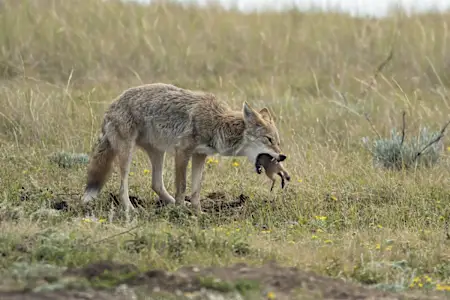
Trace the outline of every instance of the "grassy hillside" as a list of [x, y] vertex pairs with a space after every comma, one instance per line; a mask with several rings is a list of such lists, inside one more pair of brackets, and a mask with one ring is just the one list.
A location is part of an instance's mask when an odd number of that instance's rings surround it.
[[[203, 9], [162, 2], [150, 6], [116, 1], [85, 0], [73, 1], [40, 0], [1, 1], [0, 14], [0, 202], [0, 252], [5, 257], [0, 264], [9, 274], [18, 268], [17, 262], [30, 266], [45, 263], [60, 266], [77, 267], [103, 258], [172, 270], [186, 264], [227, 265], [241, 261], [259, 264], [274, 259], [283, 264], [366, 284], [375, 284], [397, 290], [419, 289], [423, 290], [450, 289], [450, 254], [446, 224], [450, 214], [448, 141], [445, 137], [441, 161], [433, 168], [396, 172], [373, 168], [370, 154], [363, 146], [362, 137], [377, 137], [364, 116], [366, 112], [380, 136], [388, 136], [392, 127], [401, 130], [403, 110], [407, 117], [406, 139], [412, 138], [422, 126], [437, 131], [449, 119], [450, 49], [450, 15], [422, 15], [408, 18], [398, 13], [387, 19], [358, 19], [332, 13], [273, 12], [245, 14], [212, 6]], [[89, 153], [97, 135], [104, 110], [114, 97], [130, 86], [150, 82], [168, 82], [187, 88], [213, 92], [236, 109], [241, 109], [244, 99], [256, 107], [268, 106], [276, 116], [292, 181], [283, 193], [278, 186], [272, 194], [267, 178], [257, 175], [246, 159], [219, 158], [208, 163], [201, 198], [214, 193], [224, 193], [216, 202], [232, 200], [243, 194], [239, 208], [210, 209], [204, 217], [196, 218], [176, 208], [159, 211], [154, 209], [148, 158], [138, 151], [133, 160], [130, 194], [143, 199], [146, 209], [130, 223], [126, 223], [119, 210], [110, 210], [108, 192], [117, 193], [119, 186], [117, 170], [112, 176], [95, 208], [95, 220], [87, 219], [76, 203], [85, 183], [85, 165], [61, 169], [48, 158], [57, 151]], [[169, 155], [166, 159], [165, 183], [173, 194], [173, 159]], [[23, 284], [23, 279], [0, 280], [0, 289]], [[56, 211], [49, 207], [56, 201], [67, 201], [70, 210]], [[371, 77], [392, 50], [393, 56], [374, 81]], [[137, 222], [141, 225], [128, 233], [100, 241], [104, 238], [132, 228]], [[212, 207], [206, 199], [203, 206]]]

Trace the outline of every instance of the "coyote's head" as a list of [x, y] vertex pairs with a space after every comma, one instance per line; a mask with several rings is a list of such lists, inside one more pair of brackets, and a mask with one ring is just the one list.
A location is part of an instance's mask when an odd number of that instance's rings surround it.
[[243, 113], [245, 125], [244, 138], [243, 136], [244, 142], [243, 152], [254, 165], [255, 165], [257, 156], [262, 153], [270, 154], [271, 156], [279, 161], [284, 161], [287, 157], [283, 155], [280, 146], [280, 139], [279, 134], [272, 117], [269, 111], [266, 107], [262, 108], [259, 112], [250, 107], [247, 102], [244, 102], [243, 107]]

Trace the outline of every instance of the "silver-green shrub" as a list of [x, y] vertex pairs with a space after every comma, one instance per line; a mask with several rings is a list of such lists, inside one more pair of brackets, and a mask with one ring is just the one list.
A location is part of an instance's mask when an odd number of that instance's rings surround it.
[[442, 149], [442, 144], [441, 140], [434, 143], [429, 146], [424, 150], [425, 147], [438, 138], [441, 132], [439, 131], [430, 132], [427, 128], [423, 128], [420, 130], [418, 135], [407, 140], [400, 131], [399, 133], [395, 128], [392, 129], [390, 138], [375, 139], [371, 144], [367, 139], [363, 140], [371, 153], [373, 158], [373, 162], [376, 167], [380, 167], [397, 170], [419, 167], [430, 167], [436, 164], [439, 160]]

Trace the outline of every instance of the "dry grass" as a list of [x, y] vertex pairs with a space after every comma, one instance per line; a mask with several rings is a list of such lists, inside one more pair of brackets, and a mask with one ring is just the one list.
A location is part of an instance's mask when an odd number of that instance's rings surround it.
[[[449, 49], [450, 45], [450, 15], [424, 15], [408, 18], [399, 13], [382, 20], [358, 19], [336, 14], [289, 12], [279, 13], [243, 14], [211, 6], [205, 9], [166, 3], [145, 6], [114, 1], [12, 1], [2, 1], [0, 12], [0, 134], [1, 238], [2, 268], [11, 268], [15, 260], [75, 266], [106, 258], [173, 269], [185, 264], [224, 265], [243, 260], [258, 264], [274, 258], [282, 263], [364, 283], [381, 284], [398, 289], [421, 285], [413, 278], [428, 275], [432, 283], [420, 287], [434, 289], [437, 283], [450, 285], [450, 253], [445, 228], [450, 206], [448, 154], [444, 153], [440, 164], [432, 169], [397, 172], [374, 169], [360, 140], [373, 134], [362, 113], [369, 113], [379, 132], [387, 136], [392, 127], [401, 127], [401, 111], [406, 110], [409, 120], [407, 134], [415, 134], [422, 125], [438, 130], [449, 117], [448, 85], [450, 81]], [[257, 176], [248, 161], [221, 158], [207, 166], [202, 194], [223, 190], [231, 199], [243, 193], [251, 199], [242, 213], [229, 217], [206, 216], [198, 220], [171, 209], [163, 215], [156, 215], [151, 207], [138, 218], [143, 225], [131, 233], [96, 243], [101, 238], [130, 228], [118, 214], [112, 217], [107, 204], [97, 206], [96, 216], [107, 221], [101, 224], [83, 221], [79, 212], [58, 213], [55, 217], [43, 209], [54, 196], [36, 191], [27, 202], [19, 199], [21, 186], [33, 190], [48, 188], [65, 200], [82, 191], [86, 168], [62, 169], [49, 163], [48, 155], [56, 151], [89, 152], [98, 132], [103, 112], [110, 101], [124, 89], [145, 82], [170, 82], [187, 88], [211, 91], [239, 110], [245, 99], [258, 108], [267, 105], [276, 116], [293, 181], [285, 192], [268, 193], [270, 185], [264, 176]], [[131, 193], [152, 202], [148, 159], [138, 151], [132, 168]], [[392, 47], [395, 54], [364, 98], [359, 95], [370, 84], [370, 77]], [[118, 176], [115, 172], [104, 191], [118, 191]], [[173, 180], [171, 156], [167, 161], [165, 179], [168, 186]], [[18, 251], [18, 244], [30, 245], [27, 251]], [[347, 94], [346, 100], [341, 99], [334, 89]], [[159, 247], [155, 240], [170, 246]]]

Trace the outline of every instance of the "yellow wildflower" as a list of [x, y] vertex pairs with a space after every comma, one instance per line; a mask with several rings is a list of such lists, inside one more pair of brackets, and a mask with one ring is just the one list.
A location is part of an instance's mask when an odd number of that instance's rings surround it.
[[325, 240], [324, 243], [328, 244], [332, 244], [334, 242], [331, 240]]
[[376, 249], [380, 249], [381, 247], [381, 245], [380, 244], [376, 244], [375, 250]]
[[320, 238], [316, 235], [312, 235], [311, 239], [312, 238], [313, 239], [317, 239]]
[[302, 179], [300, 179], [296, 180], [300, 183], [302, 182]]
[[213, 157], [209, 157], [206, 162], [208, 164], [216, 164], [218, 163], [218, 159], [217, 159]]
[[234, 162], [231, 164], [235, 167], [238, 167], [239, 165], [239, 163], [235, 161], [236, 162]]
[[145, 174], [143, 175], [146, 175], [150, 173], [150, 170], [148, 169], [144, 169], [143, 173]]
[[446, 285], [438, 284], [436, 286], [436, 290], [441, 291], [450, 291], [450, 285]]
[[316, 221], [317, 220], [324, 221], [328, 218], [325, 216], [315, 216]]
[[275, 293], [273, 292], [268, 292], [267, 294], [267, 298], [270, 299], [276, 299]]

